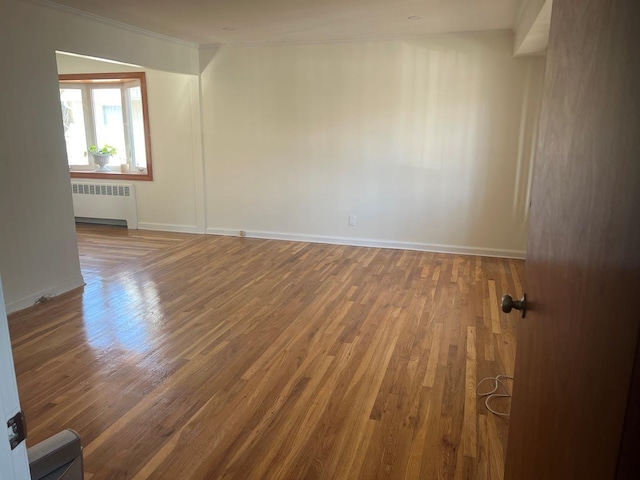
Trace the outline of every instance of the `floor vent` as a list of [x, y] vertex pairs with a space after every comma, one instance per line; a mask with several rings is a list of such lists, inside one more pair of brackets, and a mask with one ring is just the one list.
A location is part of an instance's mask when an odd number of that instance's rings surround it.
[[134, 184], [104, 184], [71, 182], [75, 218], [114, 220], [123, 220], [127, 222], [127, 227], [131, 229], [137, 229], [137, 213], [135, 191]]

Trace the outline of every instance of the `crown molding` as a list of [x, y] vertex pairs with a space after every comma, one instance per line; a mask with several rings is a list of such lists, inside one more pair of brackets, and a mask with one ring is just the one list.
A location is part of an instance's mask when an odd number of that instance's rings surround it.
[[514, 36], [514, 30], [509, 28], [504, 29], [482, 30], [437, 32], [413, 34], [409, 35], [396, 35], [392, 34], [369, 37], [368, 36], [356, 37], [332, 38], [312, 40], [288, 40], [233, 42], [226, 42], [202, 44], [199, 45], [199, 49], [227, 47], [281, 46], [313, 45], [334, 44], [362, 43], [367, 42], [389, 42], [417, 40], [450, 36], [478, 36], [478, 35], [502, 33]]
[[60, 4], [47, 0], [20, 0], [24, 2], [56, 10], [73, 15], [82, 17], [96, 22], [109, 25], [113, 27], [129, 31], [138, 34], [164, 41], [184, 46], [198, 48], [198, 44], [177, 38], [155, 32], [138, 27], [118, 21], [80, 10], [79, 9]]

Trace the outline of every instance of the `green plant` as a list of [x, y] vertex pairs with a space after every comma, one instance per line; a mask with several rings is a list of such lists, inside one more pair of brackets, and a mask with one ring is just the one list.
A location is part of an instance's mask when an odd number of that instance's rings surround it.
[[98, 155], [109, 155], [114, 156], [117, 152], [116, 148], [107, 144], [106, 144], [101, 148], [99, 148], [95, 145], [91, 145], [88, 149], [88, 153]]

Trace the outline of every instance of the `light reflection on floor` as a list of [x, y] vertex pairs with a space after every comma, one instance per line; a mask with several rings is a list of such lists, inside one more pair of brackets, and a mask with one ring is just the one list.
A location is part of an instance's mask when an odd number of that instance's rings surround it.
[[94, 349], [103, 350], [117, 348], [131, 352], [144, 353], [150, 351], [161, 332], [159, 326], [163, 325], [163, 316], [156, 284], [142, 272], [136, 272], [135, 278], [128, 272], [124, 272], [107, 280], [93, 277], [85, 287], [82, 304], [86, 338], [89, 345]]

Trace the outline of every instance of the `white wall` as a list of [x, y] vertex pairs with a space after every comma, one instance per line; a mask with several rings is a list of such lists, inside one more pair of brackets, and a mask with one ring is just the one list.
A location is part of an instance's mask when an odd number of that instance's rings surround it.
[[[543, 66], [541, 60], [512, 58], [513, 36], [506, 32], [438, 36], [400, 41], [360, 42], [278, 46], [222, 46], [202, 73], [208, 232], [233, 234], [243, 229], [253, 236], [323, 240], [350, 243], [523, 256], [526, 246], [526, 216], [530, 158]], [[357, 215], [358, 225], [350, 228], [346, 222], [349, 214]]]
[[151, 37], [45, 7], [13, 0], [0, 0], [0, 43], [3, 47], [3, 64], [0, 80], [0, 273], [3, 279], [8, 312], [29, 306], [42, 294], [61, 293], [82, 285], [73, 218], [71, 196], [60, 112], [55, 50], [69, 51], [144, 65], [153, 68], [187, 74], [198, 74], [198, 51], [192, 46]]
[[202, 160], [200, 130], [200, 112], [198, 82], [198, 76], [159, 71], [147, 68], [138, 68], [66, 55], [57, 55], [58, 72], [62, 74], [75, 73], [96, 73], [134, 71], [145, 71], [147, 86], [153, 172], [153, 182], [137, 181], [85, 180], [89, 183], [135, 183], [139, 228], [145, 228], [204, 233], [204, 217], [196, 207], [204, 201], [195, 185], [202, 185]]

